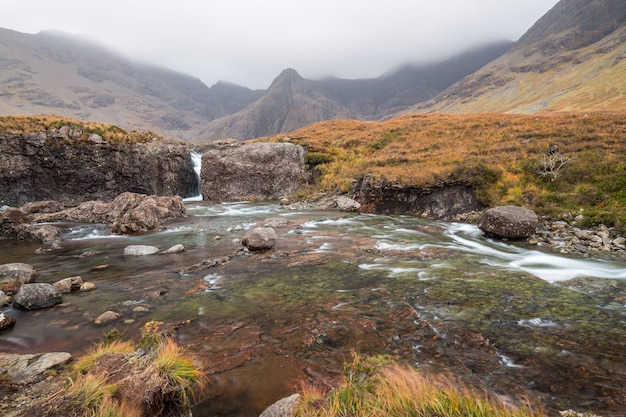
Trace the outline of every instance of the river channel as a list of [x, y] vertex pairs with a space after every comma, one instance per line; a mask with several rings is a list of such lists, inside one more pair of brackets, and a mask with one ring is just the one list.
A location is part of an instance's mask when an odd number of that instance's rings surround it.
[[[513, 401], [524, 396], [544, 404], [550, 415], [569, 408], [609, 416], [626, 416], [626, 264], [623, 260], [567, 257], [533, 247], [486, 239], [473, 224], [437, 222], [410, 216], [367, 215], [285, 208], [277, 204], [239, 203], [215, 204], [199, 201], [186, 201], [187, 217], [162, 231], [134, 236], [115, 236], [99, 225], [66, 224], [61, 249], [38, 253], [39, 244], [0, 240], [0, 263], [25, 262], [36, 267], [39, 282], [53, 282], [76, 274], [98, 286], [94, 291], [64, 295], [62, 304], [43, 310], [27, 312], [6, 307], [1, 310], [18, 319], [14, 328], [0, 333], [0, 351], [14, 353], [66, 351], [78, 356], [113, 328], [132, 338], [147, 321], [190, 322], [178, 329], [177, 340], [197, 356], [210, 381], [207, 395], [193, 409], [194, 416], [256, 416], [273, 402], [294, 392], [303, 383], [329, 388], [338, 382], [343, 363], [354, 351], [365, 355], [388, 354], [427, 372], [443, 372]], [[248, 229], [265, 224], [274, 227], [280, 237], [275, 248], [263, 253], [244, 252], [239, 240]], [[124, 247], [135, 244], [153, 245], [163, 250], [179, 243], [186, 247], [183, 253], [125, 258]], [[119, 320], [99, 326], [93, 321], [107, 309], [120, 313]]]

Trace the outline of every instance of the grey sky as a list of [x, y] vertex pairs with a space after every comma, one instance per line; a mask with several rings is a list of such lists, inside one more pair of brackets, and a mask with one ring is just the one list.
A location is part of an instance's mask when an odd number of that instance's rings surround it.
[[305, 78], [318, 78], [331, 75], [347, 78], [362, 78], [375, 77], [404, 63], [442, 59], [477, 45], [496, 40], [517, 40], [543, 15], [559, 0], [257, 0], [181, 0], [173, 1], [151, 0], [81, 0], [0, 0], [0, 27], [30, 33], [54, 29], [85, 36], [130, 58], [160, 65], [198, 77], [209, 86], [220, 80], [229, 81], [252, 88], [267, 88], [273, 79], [285, 68], [294, 68]]

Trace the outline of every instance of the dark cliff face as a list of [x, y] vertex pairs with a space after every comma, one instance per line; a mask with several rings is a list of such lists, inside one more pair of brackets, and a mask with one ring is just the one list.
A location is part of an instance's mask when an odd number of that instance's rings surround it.
[[109, 143], [101, 141], [75, 141], [45, 133], [36, 133], [23, 135], [0, 133], [0, 205], [20, 206], [28, 202], [43, 200], [54, 200], [70, 205], [91, 200], [109, 201], [126, 191], [150, 195], [175, 196], [187, 197], [197, 192], [197, 182], [187, 144], [175, 141], [155, 141], [143, 144]]
[[429, 187], [401, 186], [394, 183], [386, 183], [366, 176], [354, 184], [352, 190], [356, 200], [361, 204], [361, 213], [395, 214], [411, 214], [439, 220], [452, 220], [458, 216], [484, 208], [477, 199], [473, 188], [465, 184], [455, 183]]

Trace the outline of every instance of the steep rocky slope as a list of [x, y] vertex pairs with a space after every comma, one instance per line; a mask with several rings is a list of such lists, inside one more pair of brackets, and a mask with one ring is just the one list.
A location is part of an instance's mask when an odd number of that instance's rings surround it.
[[530, 29], [509, 52], [485, 67], [455, 84], [429, 102], [412, 107], [408, 112], [450, 112], [457, 113], [492, 112], [532, 113], [543, 111], [626, 111], [626, 15], [626, 3], [622, 0], [562, 0]]
[[213, 120], [244, 108], [259, 97], [259, 93], [246, 88], [227, 84], [219, 84], [210, 89], [198, 79], [166, 69], [132, 62], [95, 44], [70, 35], [54, 32], [43, 32], [33, 36], [0, 28], [0, 115], [25, 114], [54, 114], [85, 120], [114, 124], [126, 129], [149, 130], [180, 139], [192, 139], [200, 127]]

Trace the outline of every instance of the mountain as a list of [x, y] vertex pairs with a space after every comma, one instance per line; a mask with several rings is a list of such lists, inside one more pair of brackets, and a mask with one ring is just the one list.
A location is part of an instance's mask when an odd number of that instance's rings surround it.
[[243, 140], [292, 131], [298, 128], [321, 121], [338, 118], [354, 118], [352, 112], [346, 107], [324, 95], [316, 89], [314, 83], [301, 77], [294, 69], [286, 69], [273, 81], [269, 88], [261, 98], [238, 113], [211, 122], [199, 135], [200, 139], [213, 140], [232, 137]]
[[462, 113], [493, 112], [532, 113], [543, 111], [626, 111], [626, 4], [625, 0], [562, 0], [532, 26], [508, 52], [475, 73], [462, 79], [428, 102], [411, 107], [407, 112], [439, 112]]
[[417, 103], [431, 98], [468, 74], [472, 73], [508, 50], [513, 42], [503, 41], [472, 50], [439, 63], [423, 65], [407, 65], [395, 71], [377, 78], [354, 80], [331, 78], [320, 80], [308, 80], [303, 78], [293, 69], [284, 70], [273, 82], [269, 88], [260, 99], [239, 112], [212, 122], [198, 135], [201, 140], [213, 140], [231, 137], [243, 140], [293, 131], [309, 124], [332, 119], [345, 119], [376, 120], [394, 115]]
[[209, 88], [198, 79], [166, 69], [133, 62], [94, 44], [73, 36], [57, 32], [42, 32], [34, 36], [0, 28], [0, 115], [46, 113], [114, 124], [126, 129], [149, 130], [168, 136], [189, 140], [194, 138], [199, 130], [209, 122], [237, 111], [259, 98], [260, 92], [231, 84], [219, 83]]

